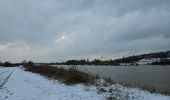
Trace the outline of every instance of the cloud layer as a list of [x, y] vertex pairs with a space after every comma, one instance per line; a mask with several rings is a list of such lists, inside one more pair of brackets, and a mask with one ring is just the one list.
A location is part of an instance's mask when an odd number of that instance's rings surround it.
[[164, 50], [169, 50], [170, 36], [170, 1], [168, 0], [109, 0], [71, 0], [67, 1], [61, 0], [1, 0], [0, 3], [0, 60], [2, 61], [9, 60], [14, 62], [18, 62], [24, 59], [28, 60], [32, 60], [40, 62], [43, 61], [52, 61], [69, 59], [74, 58], [76, 59], [81, 58], [97, 58], [103, 56], [107, 59], [120, 57], [133, 54], [142, 53], [152, 52]]

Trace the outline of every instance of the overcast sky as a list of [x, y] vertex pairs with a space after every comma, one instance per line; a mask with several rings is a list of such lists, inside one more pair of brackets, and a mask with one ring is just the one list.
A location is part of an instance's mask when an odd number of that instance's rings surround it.
[[23, 60], [32, 60], [37, 62], [60, 61], [71, 59], [90, 58], [90, 59], [103, 57], [105, 59], [116, 58], [136, 54], [163, 51], [170, 50], [170, 0], [0, 0], [0, 61], [20, 62]]

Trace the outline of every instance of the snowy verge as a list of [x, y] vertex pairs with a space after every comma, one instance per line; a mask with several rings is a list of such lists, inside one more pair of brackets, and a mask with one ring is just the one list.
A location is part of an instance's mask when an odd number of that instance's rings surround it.
[[17, 69], [15, 71], [8, 81], [0, 91], [0, 100], [104, 100], [108, 97], [112, 97], [117, 100], [170, 100], [170, 97], [159, 94], [152, 94], [148, 92], [141, 90], [137, 88], [133, 88], [123, 87], [122, 85], [116, 84], [115, 84], [111, 86], [112, 92], [108, 92], [110, 88], [111, 87], [106, 87], [102, 86], [99, 88], [102, 88], [107, 91], [103, 92], [99, 92], [98, 90], [99, 89], [94, 86], [86, 86], [81, 84], [69, 86], [64, 84], [57, 81], [48, 80], [48, 79], [41, 76], [40, 75], [27, 72], [19, 68], [2, 68], [4, 69], [0, 69], [0, 73], [4, 71], [9, 70], [9, 72], [15, 69]]

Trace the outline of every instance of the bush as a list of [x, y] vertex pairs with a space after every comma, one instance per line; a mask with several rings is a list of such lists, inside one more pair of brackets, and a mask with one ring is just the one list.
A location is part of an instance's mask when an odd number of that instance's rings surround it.
[[56, 79], [67, 84], [75, 84], [80, 83], [89, 84], [94, 83], [95, 79], [95, 77], [87, 73], [82, 72], [77, 70], [78, 69], [74, 66], [68, 69], [61, 68], [50, 66], [25, 66], [25, 70], [28, 71], [35, 73], [37, 73], [46, 77], [50, 79]]

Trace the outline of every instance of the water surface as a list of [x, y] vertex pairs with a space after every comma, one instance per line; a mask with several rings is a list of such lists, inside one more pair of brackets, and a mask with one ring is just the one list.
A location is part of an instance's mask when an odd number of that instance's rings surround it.
[[80, 66], [80, 64], [77, 68], [82, 71], [88, 72], [94, 75], [98, 75], [102, 77], [110, 77], [114, 82], [122, 84], [126, 84], [130, 86], [137, 87], [148, 88], [152, 89], [155, 88], [156, 90], [157, 91], [162, 92], [169, 91], [170, 93], [170, 66], [164, 66], [154, 65], [150, 65], [132, 66], [104, 66], [88, 65], [84, 65]]

